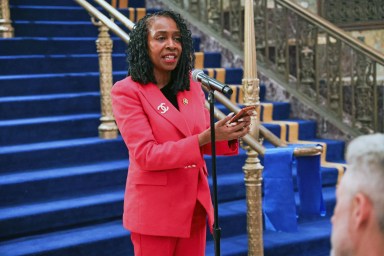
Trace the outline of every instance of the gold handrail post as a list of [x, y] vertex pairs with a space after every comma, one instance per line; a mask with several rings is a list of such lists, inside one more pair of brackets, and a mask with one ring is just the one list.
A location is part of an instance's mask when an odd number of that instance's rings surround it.
[[99, 137], [105, 139], [112, 139], [118, 137], [118, 129], [113, 116], [111, 98], [110, 93], [112, 86], [113, 82], [112, 69], [112, 60], [111, 53], [112, 55], [113, 42], [109, 34], [109, 30], [107, 26], [101, 22], [96, 22], [92, 17], [92, 22], [98, 27], [99, 31], [98, 39], [96, 41], [96, 45], [99, 58], [100, 93], [101, 109], [101, 117], [100, 119], [101, 123], [98, 128], [99, 133]]
[[[263, 244], [262, 205], [262, 175], [263, 167], [260, 163], [257, 152], [248, 146], [247, 153], [248, 157], [243, 167], [246, 190], [247, 212], [248, 251], [248, 255], [256, 256], [260, 256], [264, 255]], [[256, 53], [254, 23], [254, 11], [253, 0], [245, 0], [244, 5], [244, 37], [244, 76], [242, 82], [244, 97], [244, 104], [250, 106], [256, 106], [256, 110], [260, 104], [259, 99], [259, 82], [257, 75]], [[257, 141], [259, 137], [259, 113], [256, 113], [256, 116], [252, 117], [251, 122], [251, 134]]]
[[0, 37], [3, 38], [12, 38], [14, 35], [14, 29], [11, 24], [12, 22], [10, 18], [9, 0], [0, 0], [0, 5], [1, 3], [0, 10]]

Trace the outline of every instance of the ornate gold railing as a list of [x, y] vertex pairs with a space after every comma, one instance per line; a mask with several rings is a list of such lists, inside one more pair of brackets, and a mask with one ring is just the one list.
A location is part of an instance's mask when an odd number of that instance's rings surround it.
[[[257, 58], [260, 65], [269, 70], [273, 70], [276, 75], [286, 88], [293, 89], [315, 111], [345, 133], [354, 136], [363, 133], [384, 132], [384, 68], [384, 55], [359, 41], [324, 19], [306, 10], [289, 0], [253, 0], [254, 16], [254, 22], [257, 33], [256, 40]], [[211, 30], [241, 50], [243, 47], [245, 36], [250, 31], [244, 30], [243, 17], [247, 18], [245, 4], [237, 0], [211, 0], [205, 7], [193, 8], [188, 13], [201, 20], [206, 20]], [[163, 2], [175, 5], [177, 9], [186, 6], [195, 6], [197, 2], [201, 5], [205, 1], [162, 0]]]
[[384, 5], [382, 0], [372, 0], [368, 1], [364, 0], [356, 0], [352, 1], [348, 0], [335, 0], [331, 1], [327, 0], [317, 0], [317, 6], [319, 15], [323, 17], [334, 24], [344, 29], [353, 30], [383, 29], [384, 27], [383, 17], [384, 9]]
[[12, 38], [14, 35], [14, 30], [11, 24], [12, 24], [10, 17], [9, 1], [7, 0], [0, 0], [0, 37], [3, 38]]

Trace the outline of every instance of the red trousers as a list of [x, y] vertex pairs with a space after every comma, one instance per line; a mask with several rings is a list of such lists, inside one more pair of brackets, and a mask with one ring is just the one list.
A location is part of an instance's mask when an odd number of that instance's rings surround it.
[[135, 256], [205, 256], [206, 240], [206, 219], [207, 215], [205, 210], [201, 204], [197, 202], [194, 210], [190, 237], [188, 238], [167, 237], [161, 236], [153, 236], [136, 233], [131, 233], [131, 237], [134, 247]]

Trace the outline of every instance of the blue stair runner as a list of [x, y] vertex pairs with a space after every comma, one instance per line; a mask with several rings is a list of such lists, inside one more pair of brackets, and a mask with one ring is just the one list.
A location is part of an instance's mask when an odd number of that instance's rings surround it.
[[[95, 43], [97, 30], [90, 21], [87, 13], [73, 1], [63, 0], [36, 0], [32, 3], [27, 0], [10, 0], [11, 15], [15, 29], [15, 39], [0, 39], [0, 143], [0, 256], [31, 255], [115, 255], [133, 255], [128, 231], [123, 229], [121, 221], [125, 180], [129, 163], [127, 151], [122, 139], [102, 140], [97, 137], [97, 128], [100, 116], [98, 62]], [[246, 216], [245, 190], [242, 169], [247, 154], [242, 149], [238, 156], [217, 158], [220, 225], [222, 229], [221, 255], [247, 255]], [[329, 247], [330, 224], [329, 220], [335, 204], [335, 186], [337, 179], [337, 169], [323, 167], [322, 171], [323, 191], [328, 216], [313, 218], [299, 218], [298, 233], [264, 231], [265, 255], [328, 255]], [[113, 70], [114, 82], [126, 76], [125, 44], [114, 36]], [[327, 160], [343, 162], [343, 142], [323, 140], [327, 145]], [[302, 120], [299, 124], [299, 139], [304, 140], [315, 139], [316, 127], [315, 122]], [[290, 111], [288, 103], [274, 103], [273, 120], [288, 120]], [[242, 69], [226, 69], [225, 82], [229, 84], [241, 84]], [[220, 53], [204, 53], [204, 68], [219, 68]], [[207, 255], [214, 255], [212, 236], [208, 235]], [[279, 126], [268, 125], [277, 136], [280, 132]], [[199, 52], [200, 38], [194, 38], [195, 50]], [[209, 169], [212, 161], [207, 155], [206, 159]], [[261, 100], [266, 88], [262, 86]], [[135, 5], [143, 1], [129, 1]], [[299, 200], [296, 192], [297, 208]]]

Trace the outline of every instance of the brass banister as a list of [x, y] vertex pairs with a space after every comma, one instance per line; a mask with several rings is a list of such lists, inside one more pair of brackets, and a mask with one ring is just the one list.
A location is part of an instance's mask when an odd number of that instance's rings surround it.
[[303, 18], [330, 34], [334, 37], [345, 42], [347, 44], [352, 48], [362, 53], [367, 56], [371, 59], [383, 65], [384, 65], [384, 54], [368, 46], [357, 39], [351, 36], [344, 31], [325, 19], [317, 15], [315, 15], [309, 11], [303, 8], [297, 4], [290, 0], [274, 0], [279, 4], [284, 7], [293, 11], [299, 15]]
[[85, 0], [75, 0], [75, 1], [90, 13], [92, 17], [94, 17], [101, 21], [104, 24], [112, 31], [118, 36], [126, 43], [130, 42], [129, 41], [129, 36], [118, 26], [110, 19], [93, 6], [90, 4]]
[[104, 0], [95, 0], [93, 1], [99, 4], [99, 5], [105, 9], [108, 13], [121, 22], [122, 22], [122, 24], [130, 30], [131, 30], [134, 28], [135, 24], [121, 13], [115, 8]]

